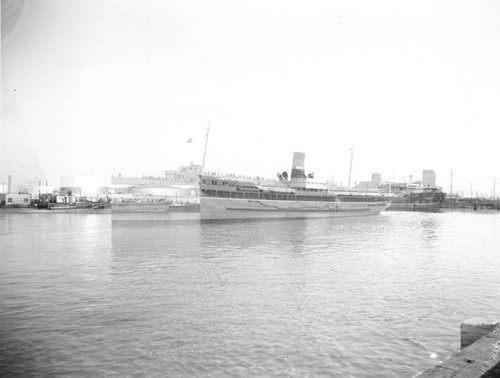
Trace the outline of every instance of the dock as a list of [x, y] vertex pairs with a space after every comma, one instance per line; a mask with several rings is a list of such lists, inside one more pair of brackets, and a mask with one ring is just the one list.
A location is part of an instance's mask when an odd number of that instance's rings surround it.
[[413, 378], [487, 378], [500, 377], [500, 322], [478, 318], [474, 318], [463, 322], [461, 328], [461, 344], [462, 350], [453, 355], [433, 368], [423, 371]]

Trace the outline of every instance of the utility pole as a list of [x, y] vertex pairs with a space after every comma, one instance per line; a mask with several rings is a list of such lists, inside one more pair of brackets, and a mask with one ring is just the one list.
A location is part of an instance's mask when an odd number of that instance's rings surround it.
[[35, 182], [36, 190], [37, 200], [39, 197], [39, 193], [40, 191], [37, 179], [37, 156], [35, 156]]

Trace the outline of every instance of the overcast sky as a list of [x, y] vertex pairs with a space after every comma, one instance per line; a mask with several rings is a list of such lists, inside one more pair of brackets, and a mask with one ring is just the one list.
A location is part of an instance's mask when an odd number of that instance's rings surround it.
[[453, 173], [453, 190], [469, 194], [470, 188], [491, 195], [495, 178], [500, 193], [500, 1], [268, 1], [206, 1], [46, 0], [9, 2], [2, 0], [2, 118], [0, 182], [10, 174], [27, 181], [35, 174], [45, 180], [68, 174], [158, 175], [164, 170], [202, 161], [207, 123], [211, 122], [205, 170], [274, 177], [277, 171], [290, 171], [293, 151], [306, 152], [306, 171], [314, 171], [316, 176], [347, 185], [351, 147], [355, 147], [351, 182], [369, 180], [373, 172], [381, 173], [384, 180], [421, 179], [422, 169], [434, 169], [438, 183], [449, 193], [451, 169]]

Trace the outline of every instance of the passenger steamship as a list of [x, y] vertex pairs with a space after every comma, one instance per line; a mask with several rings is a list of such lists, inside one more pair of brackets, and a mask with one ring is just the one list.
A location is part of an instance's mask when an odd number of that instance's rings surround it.
[[201, 219], [237, 219], [260, 218], [322, 218], [376, 215], [388, 207], [391, 202], [382, 194], [367, 192], [341, 193], [328, 190], [327, 183], [316, 182], [313, 177], [306, 177], [304, 168], [305, 154], [300, 152], [294, 152], [290, 182], [287, 179], [287, 175], [282, 176], [278, 185], [270, 186], [262, 185], [248, 180], [242, 181], [238, 179], [207, 175], [200, 175], [200, 184], [201, 194], [200, 203]]

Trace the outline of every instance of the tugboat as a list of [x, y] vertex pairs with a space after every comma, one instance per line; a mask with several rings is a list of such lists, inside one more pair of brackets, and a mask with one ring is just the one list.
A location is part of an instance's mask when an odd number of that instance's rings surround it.
[[439, 212], [446, 195], [439, 186], [433, 185], [423, 186], [419, 181], [418, 183], [398, 184], [392, 184], [392, 191], [391, 204], [387, 210], [390, 211], [411, 211], [434, 212]]

